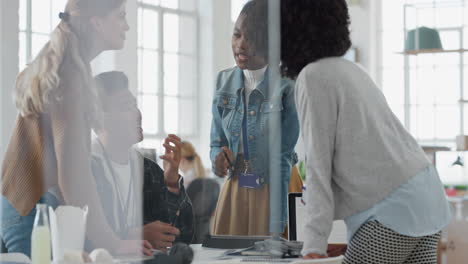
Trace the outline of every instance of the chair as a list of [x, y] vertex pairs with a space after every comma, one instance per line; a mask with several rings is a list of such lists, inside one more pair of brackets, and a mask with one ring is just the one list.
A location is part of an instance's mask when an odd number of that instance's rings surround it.
[[2, 240], [0, 236], [0, 246], [1, 250], [0, 253], [8, 253], [8, 251], [3, 240], [3, 238]]
[[192, 240], [192, 244], [198, 244], [202, 243], [205, 237], [210, 234], [210, 224], [211, 218], [216, 207], [220, 190], [220, 186], [214, 179], [204, 178], [200, 178], [192, 181], [187, 188], [187, 194], [191, 200], [195, 219], [194, 224], [194, 236]]

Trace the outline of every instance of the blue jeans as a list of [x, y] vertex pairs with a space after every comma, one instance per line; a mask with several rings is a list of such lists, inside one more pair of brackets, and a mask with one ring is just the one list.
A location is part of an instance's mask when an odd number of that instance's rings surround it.
[[[36, 212], [36, 208], [32, 209], [29, 214], [25, 216], [21, 216], [17, 211], [4, 196], [1, 196], [1, 221], [1, 237], [9, 253], [15, 252], [18, 253], [22, 253], [30, 257], [31, 253], [31, 236]], [[46, 192], [40, 199], [38, 203], [49, 205], [55, 209], [59, 204], [58, 200], [52, 193]]]

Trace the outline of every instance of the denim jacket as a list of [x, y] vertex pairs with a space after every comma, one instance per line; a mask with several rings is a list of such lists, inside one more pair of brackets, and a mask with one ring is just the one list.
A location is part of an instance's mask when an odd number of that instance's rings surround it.
[[[288, 187], [292, 165], [297, 162], [297, 156], [294, 149], [299, 133], [299, 123], [294, 98], [294, 82], [288, 79], [281, 79], [280, 89], [276, 91], [268, 91], [268, 68], [264, 80], [251, 92], [247, 109], [247, 134], [250, 165], [251, 171], [259, 176], [262, 183], [269, 183], [269, 173], [270, 159], [277, 164], [280, 164], [282, 189], [282, 220], [285, 221], [286, 217]], [[221, 147], [226, 146], [233, 152], [235, 159], [237, 156], [241, 135], [244, 112], [244, 78], [242, 70], [238, 66], [220, 72], [217, 77], [216, 88], [213, 99], [212, 110], [213, 117], [211, 129], [210, 144], [211, 149], [210, 155], [213, 166], [217, 154], [221, 151]], [[270, 131], [268, 122], [274, 115], [280, 115], [281, 129], [277, 131]], [[273, 153], [269, 149], [269, 137], [274, 137], [280, 146], [280, 153]], [[232, 177], [231, 170], [228, 177]]]

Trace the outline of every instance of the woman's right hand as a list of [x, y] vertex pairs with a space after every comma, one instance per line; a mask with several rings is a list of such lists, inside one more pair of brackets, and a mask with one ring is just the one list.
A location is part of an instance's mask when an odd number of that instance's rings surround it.
[[152, 246], [147, 240], [120, 240], [117, 244], [115, 248], [114, 252], [119, 255], [136, 255], [143, 254], [147, 256], [151, 256], [153, 255]]
[[[215, 158], [215, 171], [214, 173], [218, 176], [223, 178], [224, 177], [228, 174], [228, 170], [232, 165], [228, 162], [231, 161], [231, 163], [234, 159], [232, 151], [230, 150], [226, 147], [222, 147], [222, 151], [217, 154]], [[229, 159], [229, 161], [226, 157], [226, 155]]]

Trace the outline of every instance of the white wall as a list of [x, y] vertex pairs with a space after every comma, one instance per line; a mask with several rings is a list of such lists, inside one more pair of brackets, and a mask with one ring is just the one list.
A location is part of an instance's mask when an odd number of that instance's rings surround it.
[[349, 6], [349, 10], [351, 23], [350, 27], [351, 31], [351, 37], [353, 44], [358, 50], [358, 62], [366, 69], [373, 79], [379, 83], [380, 78], [378, 75], [377, 64], [379, 57], [378, 41], [377, 31], [379, 23], [380, 3], [381, 0], [360, 0], [359, 4], [351, 5]]
[[18, 72], [18, 48], [19, 44], [18, 35], [18, 28], [11, 25], [17, 25], [19, 20], [18, 13], [19, 1], [0, 1], [0, 86], [0, 161], [2, 161], [4, 153], [6, 149], [17, 114], [16, 108], [13, 102], [13, 95], [15, 83], [15, 79]]

